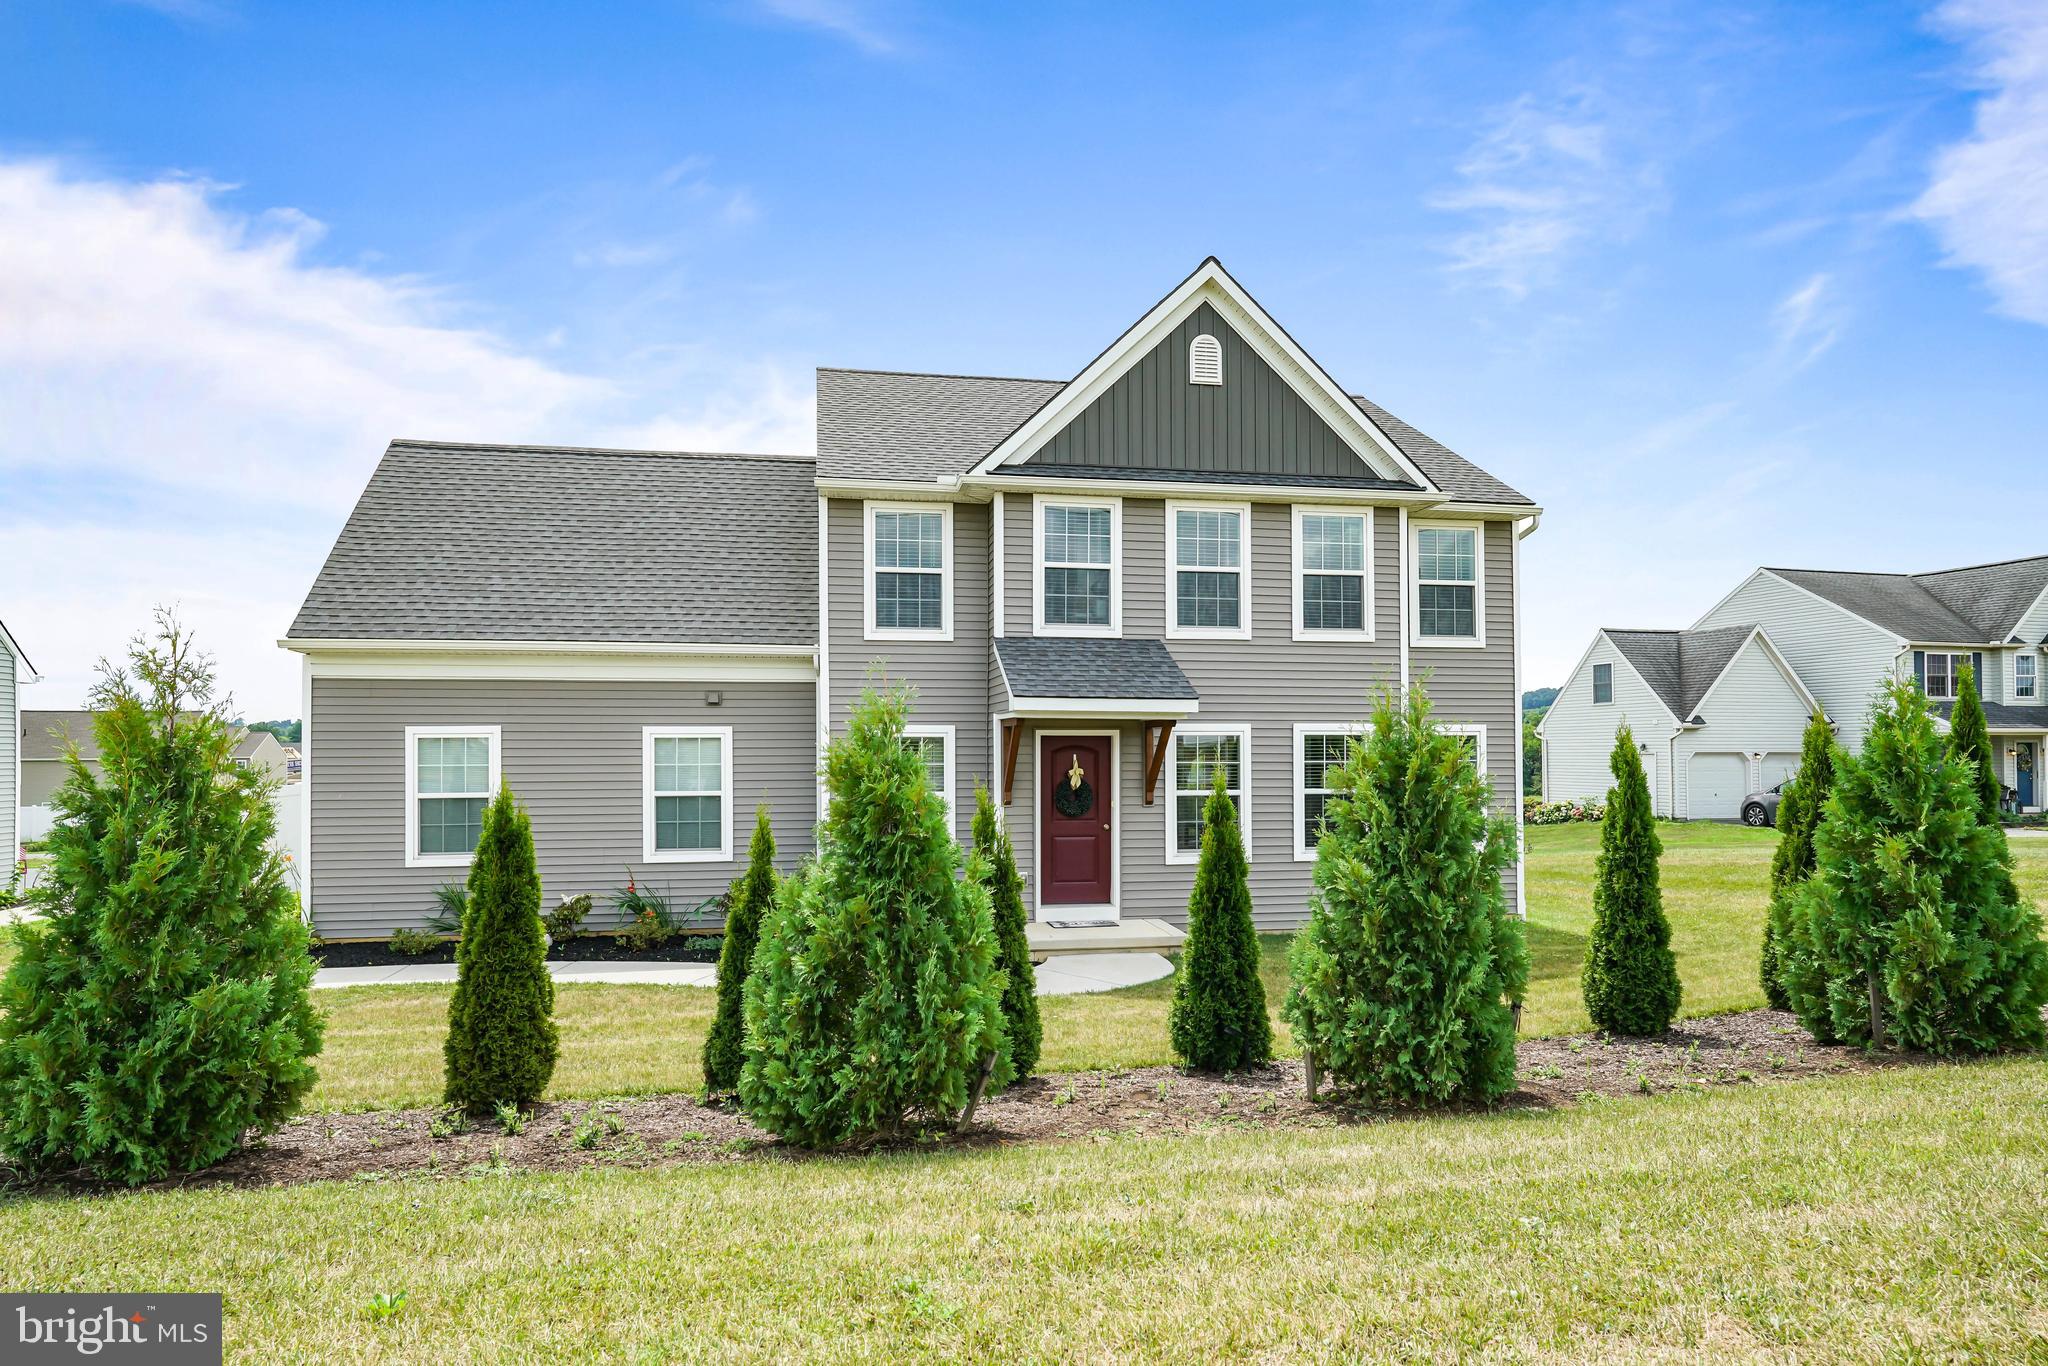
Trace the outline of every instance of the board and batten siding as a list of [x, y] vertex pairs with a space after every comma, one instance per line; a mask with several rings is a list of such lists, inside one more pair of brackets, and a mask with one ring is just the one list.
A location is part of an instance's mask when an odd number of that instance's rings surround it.
[[916, 688], [911, 724], [953, 725], [957, 750], [954, 760], [955, 835], [964, 839], [969, 833], [975, 781], [987, 781], [990, 773], [991, 569], [990, 533], [992, 514], [988, 504], [953, 503], [952, 640], [865, 639], [865, 502], [834, 498], [828, 505], [829, 676], [827, 694], [831, 734], [843, 734], [851, 705], [866, 686], [908, 682]]
[[[1283, 502], [1252, 505], [1250, 572], [1251, 637], [1247, 640], [1166, 640], [1167, 647], [1200, 694], [1200, 711], [1186, 726], [1244, 726], [1252, 732], [1246, 822], [1255, 917], [1262, 930], [1290, 929], [1305, 918], [1312, 863], [1294, 858], [1295, 725], [1363, 722], [1373, 689], [1398, 675], [1401, 579], [1398, 511], [1373, 509], [1374, 641], [1295, 641], [1292, 637], [1292, 508]], [[1141, 728], [1136, 724], [1093, 724], [1079, 720], [1031, 723], [1020, 743], [1012, 800], [1003, 813], [1027, 884], [1027, 905], [1037, 906], [1034, 776], [1040, 734], [1112, 728], [1120, 735], [1118, 857], [1121, 915], [1184, 922], [1196, 865], [1166, 861], [1166, 836], [1173, 809], [1169, 755], [1154, 805], [1143, 806]], [[1485, 725], [1489, 775], [1502, 810], [1510, 813], [1519, 790], [1513, 727], [1520, 723], [1513, 685], [1513, 595], [1510, 523], [1487, 523], [1485, 555], [1487, 642], [1485, 649], [1413, 649], [1410, 671], [1431, 674], [1428, 684], [1441, 722]], [[1167, 592], [1165, 502], [1157, 498], [1125, 498], [1122, 507], [1122, 626], [1125, 637], [1165, 639]], [[1011, 493], [1004, 513], [1006, 634], [1032, 634], [1032, 499]], [[1512, 904], [1515, 870], [1511, 863], [1507, 881]]]
[[1894, 668], [1898, 650], [1896, 637], [1765, 571], [1759, 571], [1694, 626], [1696, 630], [1760, 623], [1834, 723], [1840, 744], [1857, 754], [1868, 728], [1869, 712], [1882, 684]]
[[[1616, 734], [1624, 721], [1631, 726], [1636, 741], [1654, 758], [1653, 811], [1663, 817], [1674, 813], [1671, 740], [1676, 728], [1668, 708], [1633, 668], [1604, 631], [1552, 703], [1541, 724], [1543, 740], [1543, 797], [1551, 802], [1604, 802], [1614, 782], [1610, 762]], [[1596, 704], [1593, 694], [1594, 666], [1611, 664], [1613, 701]]]
[[[423, 925], [434, 912], [434, 888], [466, 877], [466, 867], [406, 867], [405, 729], [430, 724], [501, 726], [501, 775], [531, 813], [545, 906], [584, 892], [595, 900], [591, 928], [617, 926], [609, 895], [632, 874], [680, 911], [724, 891], [742, 869], [757, 804], [769, 804], [781, 866], [790, 869], [811, 849], [816, 787], [814, 686], [807, 682], [388, 680], [315, 676], [312, 685], [312, 729], [317, 751], [310, 767], [312, 904], [316, 932], [331, 939], [386, 937], [394, 927]], [[727, 862], [643, 863], [643, 727], [651, 725], [726, 725], [733, 729], [733, 858]], [[720, 706], [706, 702], [711, 691], [723, 694]]]
[[1699, 729], [1681, 732], [1673, 740], [1675, 781], [1678, 785], [1678, 809], [1692, 817], [1690, 787], [1691, 755], [1705, 753], [1737, 753], [1743, 757], [1746, 793], [1762, 785], [1761, 764], [1750, 755], [1788, 752], [1798, 755], [1809, 716], [1805, 702], [1759, 641], [1750, 640], [1732, 662], [1701, 704], [1700, 714], [1706, 724]]

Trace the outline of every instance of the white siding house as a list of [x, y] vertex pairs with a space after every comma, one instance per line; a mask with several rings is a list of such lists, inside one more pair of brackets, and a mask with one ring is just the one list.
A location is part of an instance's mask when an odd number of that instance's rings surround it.
[[21, 711], [21, 688], [38, 680], [34, 670], [3, 622], [0, 622], [0, 725], [4, 725], [4, 734], [0, 734], [0, 855], [4, 855], [5, 866], [0, 868], [0, 885], [4, 885], [11, 876], [15, 862], [19, 858], [22, 726]]

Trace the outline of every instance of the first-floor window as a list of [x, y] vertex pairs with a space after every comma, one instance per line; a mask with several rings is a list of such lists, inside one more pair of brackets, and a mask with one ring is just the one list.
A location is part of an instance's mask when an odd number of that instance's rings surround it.
[[649, 727], [644, 729], [644, 857], [649, 861], [717, 861], [731, 858], [731, 728], [689, 727]]
[[1249, 734], [1243, 729], [1178, 729], [1173, 733], [1173, 809], [1168, 848], [1169, 862], [1193, 862], [1200, 854], [1203, 829], [1203, 806], [1210, 794], [1218, 772], [1222, 772], [1227, 793], [1237, 806], [1240, 828], [1245, 831], [1246, 853], [1250, 857], [1250, 841], [1244, 807], [1245, 783]]
[[1482, 725], [1447, 724], [1440, 727], [1445, 733], [1458, 739], [1482, 780], [1487, 779], [1486, 760], [1486, 727]]
[[2026, 699], [2036, 698], [2037, 659], [2031, 654], [2017, 654], [2014, 659], [2014, 689], [2016, 697]]
[[1304, 728], [1296, 730], [1297, 780], [1300, 794], [1296, 852], [1298, 858], [1313, 858], [1323, 833], [1326, 813], [1330, 799], [1341, 791], [1335, 780], [1339, 771], [1348, 765], [1356, 746], [1362, 743], [1362, 731], [1354, 727]]
[[944, 804], [950, 826], [952, 819], [952, 783], [955, 728], [951, 726], [924, 726], [912, 725], [905, 727], [902, 737], [904, 747], [917, 755], [926, 770], [930, 788]]
[[498, 785], [500, 728], [494, 726], [406, 728], [407, 816], [407, 863], [416, 866], [455, 866], [469, 863], [480, 837], [483, 811]]

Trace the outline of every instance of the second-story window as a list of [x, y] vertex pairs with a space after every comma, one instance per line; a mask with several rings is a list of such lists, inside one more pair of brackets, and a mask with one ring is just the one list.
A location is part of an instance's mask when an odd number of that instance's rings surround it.
[[1038, 629], [1044, 633], [1114, 635], [1119, 631], [1120, 505], [1112, 501], [1043, 499], [1036, 504], [1038, 563], [1035, 590]]
[[1372, 638], [1371, 579], [1366, 549], [1371, 538], [1371, 515], [1369, 510], [1294, 508], [1295, 639]]
[[2030, 700], [2036, 698], [2037, 660], [2035, 656], [2023, 653], [2014, 656], [2014, 692], [2016, 697]]
[[1593, 666], [1593, 701], [1597, 704], [1607, 704], [1612, 702], [1612, 663], [1598, 663]]
[[867, 634], [872, 638], [949, 638], [952, 562], [951, 507], [947, 505], [884, 505], [867, 504], [866, 547], [867, 587], [865, 609]]
[[1414, 640], [1419, 645], [1484, 645], [1481, 530], [1478, 524], [1417, 523], [1414, 528], [1413, 565]]
[[1168, 609], [1169, 636], [1245, 637], [1250, 635], [1246, 586], [1250, 513], [1248, 505], [1183, 504], [1168, 502], [1166, 510], [1170, 560], [1173, 566]]

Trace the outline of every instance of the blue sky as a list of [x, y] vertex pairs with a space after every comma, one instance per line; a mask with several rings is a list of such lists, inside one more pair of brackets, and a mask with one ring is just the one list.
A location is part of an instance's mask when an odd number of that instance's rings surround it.
[[1918, 570], [2048, 550], [2048, 6], [2015, 0], [1839, 5], [936, 6], [843, 0], [572, 5], [267, 4], [249, 0], [16, 0], [0, 13], [0, 611], [47, 677], [30, 704], [68, 706], [156, 601], [179, 603], [249, 715], [297, 715], [297, 661], [274, 647], [385, 440], [394, 435], [727, 449], [808, 449], [815, 364], [1067, 377], [1207, 254], [1215, 253], [1337, 377], [1521, 487], [1549, 509], [1525, 560], [1526, 682], [1560, 682], [1596, 625], [1687, 625], [1757, 563]]

